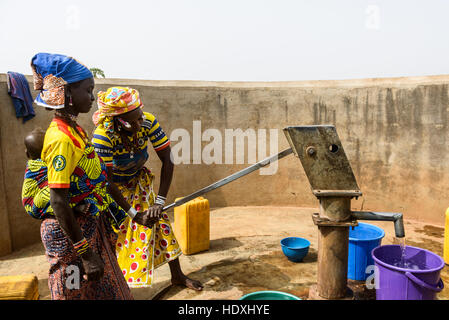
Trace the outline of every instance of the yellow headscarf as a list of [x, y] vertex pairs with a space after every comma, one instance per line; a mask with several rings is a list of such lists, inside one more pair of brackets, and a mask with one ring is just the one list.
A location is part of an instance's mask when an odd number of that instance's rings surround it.
[[109, 87], [106, 92], [102, 91], [98, 92], [97, 97], [98, 110], [93, 114], [93, 121], [96, 127], [102, 123], [107, 132], [113, 132], [113, 117], [122, 114], [126, 113], [143, 106], [142, 102], [141, 102], [138, 91], [132, 88], [126, 87]]

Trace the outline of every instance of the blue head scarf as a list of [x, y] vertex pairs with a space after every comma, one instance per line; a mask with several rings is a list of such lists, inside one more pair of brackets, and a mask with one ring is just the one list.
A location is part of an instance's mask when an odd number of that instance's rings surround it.
[[61, 54], [38, 53], [32, 58], [31, 65], [33, 71], [34, 81], [34, 90], [41, 90], [40, 94], [36, 97], [35, 102], [37, 104], [48, 108], [57, 109], [65, 108], [65, 100], [64, 85], [76, 82], [90, 78], [94, 78], [92, 72], [84, 65], [75, 59]]

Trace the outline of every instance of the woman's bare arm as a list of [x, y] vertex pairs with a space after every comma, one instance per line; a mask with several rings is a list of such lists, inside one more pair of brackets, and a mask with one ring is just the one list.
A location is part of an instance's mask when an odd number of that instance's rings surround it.
[[158, 194], [164, 197], [166, 197], [168, 193], [169, 189], [171, 185], [174, 169], [174, 165], [171, 159], [171, 149], [169, 145], [168, 147], [164, 149], [157, 152], [159, 158], [162, 163], [160, 183]]
[[[83, 239], [83, 233], [76, 219], [73, 211], [70, 207], [68, 203], [69, 196], [68, 195], [69, 189], [64, 188], [58, 189], [50, 188], [50, 202], [56, 218], [65, 234], [73, 243], [77, 243]], [[104, 268], [104, 264], [99, 256], [89, 248], [85, 253], [81, 255], [81, 258], [86, 276], [86, 280], [90, 281], [93, 280], [98, 280], [103, 276]]]

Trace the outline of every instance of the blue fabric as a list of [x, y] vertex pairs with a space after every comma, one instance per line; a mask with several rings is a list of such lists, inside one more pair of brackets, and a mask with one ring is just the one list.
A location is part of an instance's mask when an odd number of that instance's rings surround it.
[[[62, 79], [67, 83], [73, 83], [90, 78], [94, 78], [92, 72], [85, 66], [74, 58], [59, 54], [41, 53], [37, 53], [32, 59], [31, 63], [35, 73], [39, 75], [42, 79], [42, 87], [36, 87], [36, 78], [35, 81], [35, 89], [38, 90], [45, 91], [46, 81], [45, 78], [49, 75]], [[40, 93], [35, 100], [36, 104], [49, 108], [56, 109], [60, 109], [64, 107], [64, 102], [58, 105], [50, 104], [42, 98]]]
[[74, 58], [59, 54], [42, 53], [38, 53], [33, 57], [31, 62], [35, 67], [37, 72], [44, 78], [48, 75], [52, 75], [64, 79], [68, 83], [72, 83], [80, 81], [89, 78], [93, 78], [92, 72], [85, 66], [79, 62]]
[[17, 118], [23, 118], [23, 123], [31, 119], [35, 116], [35, 112], [32, 104], [33, 102], [28, 82], [25, 76], [19, 73], [8, 71], [7, 74], [9, 87], [8, 92], [12, 99], [13, 104]]

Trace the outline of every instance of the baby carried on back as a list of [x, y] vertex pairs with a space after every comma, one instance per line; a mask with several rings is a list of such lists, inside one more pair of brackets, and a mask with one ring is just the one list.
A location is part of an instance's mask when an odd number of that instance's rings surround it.
[[[32, 217], [41, 220], [48, 218], [55, 217], [53, 210], [50, 204], [50, 189], [48, 185], [47, 170], [47, 165], [41, 158], [42, 151], [45, 133], [42, 129], [38, 128], [28, 134], [25, 139], [26, 154], [28, 159], [25, 172], [22, 190], [22, 203], [27, 213]], [[89, 208], [89, 203], [80, 202], [81, 203], [71, 205], [74, 211], [79, 213], [86, 212]], [[113, 216], [116, 213], [118, 206], [113, 200], [109, 205], [112, 221], [111, 219], [112, 224], [115, 228], [119, 227]]]
[[[25, 172], [24, 181], [22, 189], [22, 203], [27, 213], [32, 217], [41, 220], [55, 216], [52, 208], [50, 205], [50, 190], [48, 186], [47, 171], [47, 165], [41, 158], [41, 154], [45, 135], [45, 131], [38, 128], [28, 134], [25, 139], [26, 154], [28, 159]], [[77, 212], [82, 212], [87, 209], [88, 204], [81, 203], [72, 208]]]

